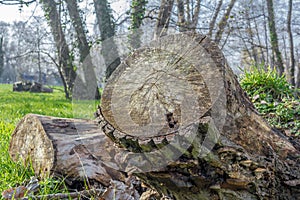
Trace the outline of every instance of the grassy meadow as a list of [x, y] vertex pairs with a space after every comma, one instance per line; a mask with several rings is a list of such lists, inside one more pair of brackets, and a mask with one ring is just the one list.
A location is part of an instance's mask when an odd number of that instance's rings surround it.
[[[10, 158], [8, 151], [10, 136], [19, 120], [28, 113], [32, 113], [67, 118], [93, 118], [93, 113], [96, 109], [96, 105], [100, 102], [88, 101], [74, 102], [65, 99], [62, 87], [55, 87], [54, 92], [49, 94], [43, 93], [16, 92], [12, 92], [12, 85], [4, 84], [0, 85], [0, 163], [0, 192], [11, 187], [17, 186], [25, 181], [28, 181], [34, 174], [30, 168], [25, 168], [19, 163], [14, 163]], [[62, 192], [66, 189], [61, 181], [49, 178], [40, 181], [41, 188], [40, 189], [40, 195], [53, 193]]]

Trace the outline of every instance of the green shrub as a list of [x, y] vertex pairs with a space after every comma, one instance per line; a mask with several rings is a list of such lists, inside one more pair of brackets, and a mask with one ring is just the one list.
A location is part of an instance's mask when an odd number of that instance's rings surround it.
[[244, 73], [241, 77], [240, 83], [242, 87], [247, 93], [257, 109], [266, 120], [273, 126], [279, 129], [285, 130], [286, 133], [296, 135], [294, 136], [300, 135], [300, 103], [299, 99], [294, 97], [296, 90], [289, 84], [284, 76], [279, 76], [277, 72], [269, 67], [266, 70], [262, 67], [252, 67], [248, 70], [244, 70]]

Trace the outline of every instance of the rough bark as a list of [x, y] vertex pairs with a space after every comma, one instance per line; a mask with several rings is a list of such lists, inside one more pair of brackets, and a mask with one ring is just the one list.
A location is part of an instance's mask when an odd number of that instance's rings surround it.
[[85, 32], [85, 30], [83, 22], [79, 13], [79, 10], [78, 5], [76, 0], [65, 0], [65, 2], [66, 2], [69, 14], [72, 21], [73, 26], [76, 32], [77, 39], [79, 51], [80, 53], [80, 60], [82, 63], [87, 56], [88, 56], [89, 52], [89, 47]]
[[25, 166], [31, 164], [35, 172], [43, 177], [47, 176], [51, 174], [63, 176], [68, 178], [69, 183], [76, 181], [81, 181], [87, 179], [97, 181], [108, 187], [110, 180], [124, 180], [123, 174], [114, 169], [103, 164], [102, 160], [109, 165], [110, 153], [115, 153], [106, 150], [112, 149], [114, 145], [103, 133], [98, 127], [96, 122], [87, 120], [58, 118], [32, 114], [28, 114], [18, 124], [12, 135], [9, 151], [12, 158], [15, 161], [21, 160]]
[[[186, 33], [164, 37], [137, 51], [125, 60], [108, 82], [103, 93], [101, 108], [98, 112], [100, 126], [109, 127], [105, 132], [115, 143], [129, 150], [133, 154], [123, 158], [124, 170], [135, 174], [145, 182], [160, 193], [175, 199], [297, 199], [300, 193], [299, 152], [300, 146], [295, 142], [290, 141], [278, 131], [272, 129], [258, 114], [246, 95], [242, 90], [234, 74], [228, 65], [218, 47], [205, 36]], [[181, 99], [183, 92], [186, 98]]]
[[280, 51], [279, 49], [278, 38], [276, 30], [275, 17], [274, 13], [273, 0], [267, 0], [268, 19], [268, 21], [269, 31], [271, 44], [273, 55], [275, 55], [275, 66], [279, 74], [280, 75], [282, 75], [284, 73], [284, 69], [281, 52]]
[[81, 77], [78, 76], [77, 80], [75, 80], [74, 97], [76, 99], [100, 99], [100, 95], [97, 84], [97, 78], [95, 74], [94, 67], [90, 54], [90, 49], [85, 32], [84, 25], [80, 15], [78, 5], [76, 0], [64, 0], [67, 4], [68, 11], [74, 28], [75, 28], [80, 56], [80, 61], [82, 64], [83, 76]]
[[167, 35], [167, 32], [169, 25], [171, 14], [173, 8], [174, 0], [161, 0], [160, 8], [159, 11], [158, 18], [155, 29], [154, 38], [154, 39], [158, 39], [160, 37]]
[[70, 53], [61, 24], [61, 19], [59, 14], [57, 10], [57, 5], [55, 1], [51, 0], [42, 0], [42, 6], [51, 28], [51, 30], [55, 43], [58, 53], [59, 64], [58, 66], [57, 64], [59, 73], [63, 82], [66, 96], [67, 99], [72, 98], [72, 94], [73, 86], [76, 76], [76, 72], [74, 68], [73, 69], [72, 58], [70, 57]]
[[107, 0], [94, 0], [94, 6], [99, 29], [101, 34], [100, 33], [102, 44], [102, 52], [106, 66], [106, 78], [109, 78], [110, 76], [113, 72], [118, 66], [121, 62], [119, 55], [117, 46], [114, 40], [115, 32], [115, 28], [112, 19], [111, 9]]
[[130, 16], [131, 20], [130, 31], [129, 39], [130, 45], [132, 49], [136, 49], [140, 47], [142, 42], [141, 39], [142, 31], [140, 28], [145, 15], [146, 8], [147, 2], [146, 0], [136, 0], [131, 2], [131, 12]]

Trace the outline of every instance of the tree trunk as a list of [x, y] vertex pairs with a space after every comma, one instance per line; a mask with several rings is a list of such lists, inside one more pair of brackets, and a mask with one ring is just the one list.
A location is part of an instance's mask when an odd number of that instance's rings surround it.
[[246, 33], [250, 34], [249, 35], [249, 39], [251, 47], [251, 52], [250, 56], [253, 57], [255, 65], [258, 66], [259, 66], [260, 63], [258, 61], [257, 54], [258, 56], [256, 46], [254, 45], [254, 41], [255, 39], [251, 24], [250, 18], [250, 14], [248, 10], [245, 11], [246, 21], [247, 26]]
[[121, 62], [119, 55], [117, 46], [114, 40], [115, 32], [115, 28], [112, 19], [111, 8], [110, 8], [107, 0], [94, 0], [94, 6], [99, 29], [101, 34], [102, 48], [102, 55], [103, 55], [106, 67], [106, 78], [109, 78], [110, 76], [113, 72], [118, 66]]
[[119, 172], [108, 166], [103, 164], [102, 161], [109, 163], [110, 156], [109, 153], [114, 153], [109, 151], [114, 145], [99, 128], [96, 122], [87, 120], [58, 118], [32, 114], [28, 114], [19, 122], [12, 135], [9, 151], [12, 158], [15, 161], [21, 160], [25, 165], [31, 164], [35, 172], [43, 177], [53, 174], [60, 175], [67, 177], [70, 182], [87, 179], [97, 181], [107, 186], [112, 179], [117, 180], [121, 180], [124, 178], [121, 172]]
[[131, 14], [131, 19], [130, 32], [129, 39], [130, 45], [132, 49], [136, 49], [140, 47], [142, 42], [141, 41], [142, 29], [140, 28], [142, 24], [142, 20], [143, 21], [146, 9], [147, 1], [145, 0], [136, 0], [131, 2], [131, 9], [132, 7]]
[[218, 25], [218, 31], [216, 32], [215, 39], [214, 41], [218, 44], [219, 44], [222, 38], [223, 33], [227, 24], [229, 17], [230, 19], [230, 14], [233, 7], [236, 1], [237, 0], [231, 0], [223, 16]]
[[123, 158], [123, 170], [135, 174], [157, 191], [174, 199], [296, 199], [300, 194], [299, 152], [300, 148], [299, 144], [292, 144], [287, 138], [277, 131], [272, 129], [257, 113], [252, 104], [241, 88], [235, 76], [217, 46], [206, 37], [201, 35], [187, 33], [164, 37], [137, 51], [125, 60], [107, 83], [103, 93], [101, 108], [98, 113], [100, 123], [108, 124], [112, 127], [106, 133], [114, 142], [130, 151], [133, 155]]
[[182, 32], [186, 31], [187, 29], [186, 25], [187, 23], [185, 18], [185, 14], [184, 1], [182, 0], [177, 0], [177, 9], [178, 21], [179, 31]]
[[300, 65], [298, 62], [297, 68], [298, 68], [297, 78], [296, 81], [297, 79], [296, 84], [296, 88], [300, 88]]
[[267, 0], [268, 19], [269, 28], [271, 45], [273, 54], [273, 55], [277, 56], [275, 58], [275, 66], [278, 71], [278, 74], [281, 75], [284, 73], [284, 69], [281, 52], [280, 53], [278, 42], [278, 38], [276, 30], [275, 20], [273, 4], [273, 0]]
[[266, 47], [266, 59], [265, 70], [267, 67], [267, 65], [271, 65], [268, 63], [271, 63], [271, 59], [272, 61], [269, 51], [269, 46], [268, 37], [267, 22], [267, 20], [268, 22], [267, 17], [265, 13], [265, 7], [263, 8], [264, 14], [263, 13], [264, 21], [263, 19], [264, 27], [264, 40], [265, 38], [264, 42]]
[[[121, 64], [109, 79], [103, 92], [101, 108], [97, 109], [96, 116], [101, 130], [96, 129], [97, 123], [81, 120], [69, 124], [66, 119], [56, 119], [38, 116], [24, 118], [13, 133], [10, 149], [11, 156], [16, 160], [18, 152], [25, 161], [29, 154], [36, 172], [47, 171], [70, 170], [77, 166], [73, 173], [77, 176], [76, 170], [82, 171], [82, 166], [97, 178], [103, 183], [108, 184], [103, 179], [112, 177], [106, 167], [140, 177], [145, 184], [156, 190], [162, 195], [177, 199], [297, 199], [300, 194], [300, 159], [300, 144], [289, 140], [279, 132], [271, 128], [258, 114], [239, 84], [235, 76], [218, 47], [205, 36], [187, 32], [183, 34], [170, 35], [154, 41], [146, 47], [138, 49]], [[114, 176], [121, 177], [117, 171], [113, 171]]]
[[76, 76], [76, 71], [74, 70], [72, 57], [71, 59], [70, 54], [69, 48], [66, 41], [65, 36], [62, 29], [60, 16], [57, 10], [57, 5], [55, 1], [53, 0], [42, 0], [42, 6], [51, 28], [52, 33], [56, 46], [58, 53], [58, 57], [59, 61], [58, 70], [63, 82], [66, 96], [67, 99], [72, 98], [72, 94], [73, 86]]
[[85, 32], [84, 25], [80, 15], [78, 5], [76, 0], [65, 0], [67, 4], [68, 11], [74, 28], [75, 28], [80, 56], [80, 61], [82, 64], [83, 73], [83, 77], [78, 76], [78, 77], [74, 84], [75, 86], [74, 91], [74, 95], [73, 95], [75, 99], [100, 99], [100, 95], [97, 83], [97, 78], [95, 74], [94, 67], [90, 54], [90, 49]]
[[[201, 0], [197, 0], [196, 3], [194, 10], [190, 8], [190, 2], [187, 0], [184, 3], [184, 0], [177, 0], [177, 10], [179, 31], [181, 32], [188, 31], [192, 31], [196, 32], [196, 26], [197, 28], [199, 14], [200, 12]], [[186, 4], [186, 10], [185, 8], [184, 4], [185, 6]]]
[[171, 16], [171, 13], [173, 8], [174, 0], [161, 0], [161, 3], [159, 11], [158, 18], [155, 29], [154, 38], [154, 39], [158, 39], [160, 37], [167, 35], [167, 31], [168, 29]]
[[290, 83], [294, 86], [296, 85], [295, 80], [295, 62], [294, 49], [294, 45], [292, 29], [291, 24], [292, 15], [293, 7], [293, 0], [289, 0], [289, 9], [288, 14], [287, 27], [287, 31], [289, 36], [290, 50], [290, 60], [289, 64], [290, 78]]
[[80, 53], [80, 62], [83, 62], [86, 57], [88, 56], [89, 52], [89, 47], [85, 32], [85, 28], [84, 27], [83, 22], [79, 13], [79, 9], [76, 0], [65, 0], [68, 10], [70, 17], [72, 21], [72, 24], [76, 32], [77, 39], [79, 51]]
[[1, 78], [2, 73], [4, 69], [4, 58], [3, 43], [3, 36], [1, 36], [0, 39], [0, 76]]
[[223, 5], [223, 0], [219, 0], [216, 8], [212, 19], [209, 25], [209, 30], [208, 35], [211, 39], [212, 38], [212, 34], [216, 23], [217, 18], [221, 9], [222, 3]]
[[201, 0], [197, 0], [196, 3], [196, 7], [195, 5], [194, 11], [192, 16], [192, 20], [191, 27], [193, 30], [194, 31], [196, 30], [198, 23], [199, 19], [198, 19], [199, 17], [201, 4]]
[[267, 50], [267, 49], [265, 50], [266, 47], [264, 47], [263, 43], [262, 45], [261, 37], [261, 33], [258, 28], [257, 20], [255, 19], [254, 18], [254, 23], [256, 36], [258, 40], [259, 47], [261, 56], [260, 55], [259, 63], [266, 63], [265, 55], [265, 51], [268, 51]]

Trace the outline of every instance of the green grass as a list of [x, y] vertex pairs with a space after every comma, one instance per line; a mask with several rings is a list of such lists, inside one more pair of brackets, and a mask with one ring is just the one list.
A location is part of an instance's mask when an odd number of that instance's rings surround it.
[[[31, 113], [68, 118], [88, 118], [92, 119], [96, 106], [99, 102], [90, 101], [72, 102], [65, 99], [62, 88], [58, 87], [54, 88], [54, 92], [49, 94], [43, 93], [16, 92], [12, 92], [12, 85], [0, 85], [0, 153], [1, 151], [0, 160], [0, 192], [23, 183], [25, 181], [29, 180], [34, 174], [32, 169], [26, 168], [19, 163], [16, 163], [11, 160], [8, 151], [10, 137], [16, 125], [24, 115]], [[41, 188], [39, 194], [41, 195], [66, 191], [66, 189], [61, 182], [51, 178], [45, 179], [40, 181]]]

